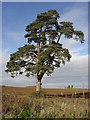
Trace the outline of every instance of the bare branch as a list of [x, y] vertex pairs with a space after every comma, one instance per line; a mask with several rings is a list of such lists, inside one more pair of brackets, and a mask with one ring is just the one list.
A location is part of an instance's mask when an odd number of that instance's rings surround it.
[[37, 58], [37, 53], [36, 55], [33, 51], [33, 53]]
[[59, 34], [58, 37], [57, 43], [58, 43], [62, 34], [60, 32], [60, 36]]

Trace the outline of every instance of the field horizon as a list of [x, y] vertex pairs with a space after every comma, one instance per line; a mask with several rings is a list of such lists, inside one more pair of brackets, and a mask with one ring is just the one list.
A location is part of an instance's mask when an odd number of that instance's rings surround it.
[[[77, 95], [81, 94], [82, 97], [84, 93], [85, 94], [88, 93], [89, 94], [90, 89], [83, 88], [85, 89], [79, 88], [41, 88], [41, 91], [44, 92], [49, 96], [49, 95], [53, 96], [62, 95], [62, 96], [59, 97], [62, 97], [64, 95], [64, 96], [69, 95], [69, 96], [72, 95], [70, 96], [74, 95], [79, 94]], [[36, 92], [36, 87], [34, 86], [18, 87], [12, 86], [2, 86], [2, 93], [8, 93], [6, 92], [20, 95], [28, 95]]]

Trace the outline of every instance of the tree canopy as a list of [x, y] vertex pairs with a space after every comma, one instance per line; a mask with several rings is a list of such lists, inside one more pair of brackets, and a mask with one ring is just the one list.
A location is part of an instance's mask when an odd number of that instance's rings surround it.
[[10, 55], [10, 59], [8, 63], [7, 61], [7, 66], [6, 72], [12, 73], [11, 74], [12, 77], [19, 74], [25, 74], [28, 78], [30, 75], [34, 75], [37, 74], [39, 80], [41, 80], [44, 74], [50, 75], [54, 70], [55, 68], [60, 67], [61, 64], [65, 64], [66, 61], [70, 61], [71, 56], [68, 49], [67, 48], [63, 48], [62, 44], [60, 44], [60, 39], [63, 34], [67, 39], [73, 38], [73, 40], [80, 41], [82, 44], [84, 41], [84, 33], [81, 31], [75, 30], [73, 27], [73, 23], [71, 22], [64, 22], [66, 21], [59, 22], [58, 19], [60, 19], [59, 13], [55, 10], [49, 10], [49, 11], [38, 14], [35, 20], [28, 25], [27, 25], [25, 30], [26, 32], [25, 36], [23, 37], [27, 38], [28, 42], [22, 47], [18, 48], [18, 50], [14, 53]]

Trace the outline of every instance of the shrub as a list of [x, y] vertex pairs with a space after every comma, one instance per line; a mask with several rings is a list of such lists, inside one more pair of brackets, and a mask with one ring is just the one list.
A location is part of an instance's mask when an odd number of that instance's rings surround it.
[[30, 118], [31, 114], [31, 109], [30, 111], [29, 107], [25, 107], [22, 111], [18, 116], [18, 118]]
[[30, 95], [30, 97], [35, 98], [46, 98], [46, 93], [42, 91], [38, 92], [35, 92]]
[[73, 85], [71, 85], [71, 88], [73, 88]]
[[68, 88], [70, 88], [70, 85], [68, 85]]

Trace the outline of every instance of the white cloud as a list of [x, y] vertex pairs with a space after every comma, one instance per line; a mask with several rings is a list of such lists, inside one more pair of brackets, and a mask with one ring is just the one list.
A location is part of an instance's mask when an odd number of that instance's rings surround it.
[[2, 81], [1, 78], [2, 80], [2, 44], [0, 40], [0, 86]]
[[9, 58], [9, 52], [8, 51], [10, 50], [6, 49], [2, 51], [2, 66], [6, 64], [8, 62]]
[[[86, 15], [86, 11], [82, 8], [78, 8], [78, 7], [71, 6], [71, 8], [65, 8], [65, 9], [61, 15], [60, 15], [62, 20], [67, 20], [72, 21], [75, 20], [73, 21], [77, 20], [76, 21], [80, 18], [85, 16]], [[79, 13], [79, 14], [78, 15], [78, 13]], [[80, 22], [81, 22], [81, 21], [80, 20]]]
[[48, 77], [44, 77], [43, 80], [43, 87], [54, 87], [52, 86], [57, 87], [62, 87], [62, 86], [64, 87], [70, 85], [68, 84], [72, 85], [73, 83], [74, 87], [83, 87], [84, 84], [84, 87], [88, 87], [88, 55], [83, 55], [85, 56], [73, 56], [73, 57], [71, 61], [71, 62], [66, 63], [66, 64], [65, 66], [61, 65], [61, 67], [57, 69], [55, 69], [54, 74], [53, 72], [52, 76]]
[[73, 38], [69, 39], [62, 38], [61, 41], [61, 45], [62, 43], [65, 47], [70, 48], [70, 47], [75, 45], [76, 43], [77, 45], [77, 41], [73, 40]]
[[[73, 55], [73, 58], [72, 56], [71, 62], [68, 62], [64, 65], [66, 66], [62, 65], [61, 66], [61, 67], [57, 69], [56, 68], [54, 72], [50, 77], [44, 76], [44, 78], [42, 80], [43, 85], [41, 86], [44, 87], [64, 87], [68, 85], [69, 83], [70, 85], [73, 84], [75, 88], [76, 87], [82, 87], [84, 83], [84, 87], [88, 87], [88, 55], [78, 56]], [[3, 68], [2, 81], [3, 85], [14, 86], [33, 86], [31, 85], [35, 86], [36, 84], [36, 82], [35, 77], [32, 77], [28, 78], [24, 76], [18, 76], [14, 78], [11, 78], [10, 75], [9, 75], [4, 72], [6, 63], [7, 61], [7, 57], [5, 58], [3, 58], [4, 64], [3, 63]], [[8, 54], [7, 50], [5, 50], [4, 55]]]
[[77, 47], [73, 47], [70, 51], [70, 53], [73, 55], [71, 56], [76, 55], [81, 56], [81, 52], [83, 55], [83, 52], [81, 51], [86, 50], [87, 54], [88, 52], [88, 45], [84, 44], [86, 45], [81, 46], [83, 45]]
[[[2, 73], [5, 69], [6, 62], [9, 60], [9, 54], [7, 49], [6, 48], [3, 52], [2, 50], [1, 48], [0, 53], [0, 86], [2, 82]], [[1, 44], [0, 44], [1, 47], [3, 45]], [[4, 76], [3, 75], [3, 77], [4, 77]]]
[[2, 57], [2, 41], [0, 41], [0, 65], [1, 67]]
[[74, 23], [74, 24], [75, 29], [82, 30], [83, 31], [85, 35], [85, 39], [88, 39], [88, 5], [87, 3], [87, 8], [84, 8], [84, 6], [71, 6], [71, 8], [65, 8], [65, 9], [61, 15], [59, 16], [61, 16], [59, 21], [70, 21]]
[[73, 56], [71, 60], [72, 61], [65, 64], [67, 65], [63, 66], [63, 64], [60, 69], [55, 69], [57, 70], [53, 73], [54, 77], [59, 75], [62, 76], [67, 76], [71, 75], [69, 76], [77, 75], [75, 76], [79, 76], [83, 75], [81, 76], [88, 75], [88, 55], [84, 55], [82, 56]]
[[68, 7], [65, 8], [63, 12], [63, 13], [60, 14], [60, 17], [59, 22], [62, 21], [68, 21], [73, 22], [74, 28], [77, 30], [82, 30], [84, 32], [85, 38], [85, 42], [82, 44], [79, 43], [81, 42], [78, 42], [72, 39], [68, 39], [64, 38], [64, 36], [61, 37], [61, 45], [62, 43], [64, 48], [65, 47], [69, 49], [71, 54], [73, 55], [71, 56], [76, 55], [80, 55], [82, 53], [83, 55], [83, 50], [87, 51], [88, 53], [88, 41], [87, 43], [88, 39], [88, 3], [86, 8], [84, 5], [80, 4], [79, 5], [75, 4], [75, 5], [68, 8]]
[[22, 86], [20, 87], [27, 86], [35, 86], [36, 84], [36, 82], [35, 77], [32, 77], [28, 78], [23, 75], [19, 76], [14, 77], [16, 78], [11, 78], [10, 75], [4, 72], [3, 71], [2, 77], [3, 75], [2, 80], [2, 85], [13, 86]]

